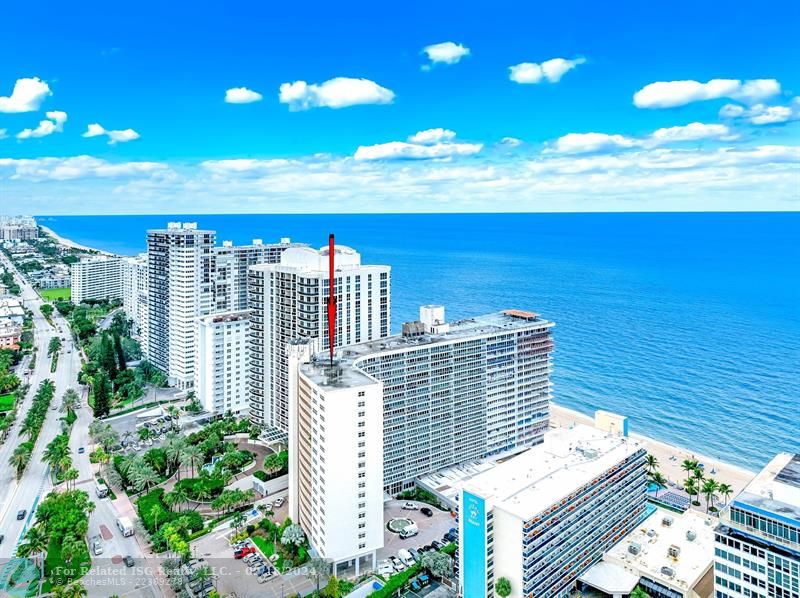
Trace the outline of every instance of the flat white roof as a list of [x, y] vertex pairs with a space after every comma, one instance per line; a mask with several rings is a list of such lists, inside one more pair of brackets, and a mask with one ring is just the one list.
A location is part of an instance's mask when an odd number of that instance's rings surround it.
[[750, 506], [765, 510], [793, 521], [800, 526], [800, 454], [778, 453], [744, 489], [732, 502], [742, 506]]
[[[604, 560], [622, 565], [629, 571], [636, 571], [640, 575], [684, 592], [693, 589], [712, 565], [714, 554], [714, 537], [715, 519], [692, 510], [679, 514], [658, 507], [654, 513], [604, 555]], [[671, 546], [677, 548], [678, 554], [674, 557], [669, 554]], [[629, 550], [632, 545], [638, 549], [638, 554], [634, 554]], [[665, 518], [671, 519], [671, 525], [665, 525]]]
[[530, 519], [579, 487], [586, 484], [643, 447], [639, 441], [630, 438], [613, 435], [580, 423], [572, 428], [560, 428], [546, 432], [542, 443], [476, 476], [464, 485], [464, 489], [493, 502], [494, 506], [522, 519]]

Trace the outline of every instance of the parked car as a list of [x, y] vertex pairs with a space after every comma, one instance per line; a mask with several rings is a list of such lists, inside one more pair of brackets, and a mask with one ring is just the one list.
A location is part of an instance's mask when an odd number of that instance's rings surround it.
[[4, 535], [0, 534], [0, 543], [1, 545], [4, 539]]
[[432, 517], [433, 515], [433, 510], [428, 507], [424, 507], [420, 509], [420, 512], [424, 515], [428, 517]]
[[421, 552], [428, 552], [434, 549], [433, 548], [430, 544], [424, 546], [420, 549], [418, 550]]
[[18, 520], [23, 520], [25, 517], [27, 513], [27, 511], [26, 509], [22, 509], [18, 511], [16, 518]]
[[251, 546], [244, 546], [234, 552], [234, 559], [241, 559], [249, 554], [256, 553], [255, 549]]
[[450, 542], [455, 542], [457, 538], [456, 537], [456, 536], [449, 532], [447, 532], [443, 537], [443, 539], [449, 543]]
[[133, 567], [135, 563], [135, 562], [132, 556], [128, 555], [123, 558], [124, 564], [128, 567]]
[[414, 561], [419, 562], [421, 558], [421, 556], [418, 550], [413, 548], [409, 548], [408, 551], [411, 555], [414, 560]]
[[417, 505], [412, 502], [406, 502], [402, 505], [402, 509], [409, 510], [418, 510], [419, 508]]
[[431, 544], [432, 548], [437, 551], [442, 549], [441, 548], [443, 547], [443, 544], [440, 542], [436, 540], [434, 540]]
[[285, 500], [284, 498], [280, 497], [281, 498], [277, 498], [274, 502], [274, 507], [277, 508], [281, 507], [284, 504]]
[[402, 571], [406, 568], [404, 564], [396, 557], [392, 555], [389, 559], [394, 569], [398, 572]]
[[395, 571], [392, 563], [387, 560], [379, 562], [378, 574], [384, 576], [391, 576]]
[[100, 541], [94, 541], [92, 545], [92, 550], [94, 555], [97, 556], [101, 555], [103, 552], [102, 543], [101, 545]]
[[84, 454], [85, 452], [85, 447], [79, 447], [78, 450], [78, 454]]

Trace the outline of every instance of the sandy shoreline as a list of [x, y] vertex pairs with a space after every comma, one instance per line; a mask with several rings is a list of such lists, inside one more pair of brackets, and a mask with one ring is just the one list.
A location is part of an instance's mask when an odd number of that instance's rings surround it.
[[[734, 495], [741, 491], [755, 476], [756, 472], [709, 457], [692, 450], [672, 445], [631, 431], [630, 436], [643, 442], [645, 448], [659, 460], [659, 469], [668, 480], [680, 484], [687, 478], [687, 474], [680, 466], [685, 459], [694, 459], [704, 464], [706, 475], [720, 483], [726, 483], [732, 486]], [[551, 402], [551, 427], [566, 427], [578, 423], [593, 425], [593, 418], [563, 406]], [[676, 460], [669, 460], [673, 455]]]
[[59, 235], [49, 227], [39, 224], [40, 228], [53, 238], [60, 244], [77, 250], [97, 253], [102, 255], [113, 256], [114, 254], [101, 250], [79, 244]]

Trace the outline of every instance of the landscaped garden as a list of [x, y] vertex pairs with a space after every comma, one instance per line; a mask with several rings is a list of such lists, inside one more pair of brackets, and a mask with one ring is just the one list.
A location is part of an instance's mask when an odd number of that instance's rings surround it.
[[279, 526], [266, 515], [248, 535], [268, 559], [273, 553], [279, 555], [274, 564], [279, 571], [283, 572], [306, 563], [309, 559], [309, 548], [308, 541], [300, 525], [294, 524], [288, 516]]
[[41, 289], [39, 293], [42, 297], [44, 299], [48, 301], [69, 301], [71, 297], [71, 289], [67, 287], [68, 288]]

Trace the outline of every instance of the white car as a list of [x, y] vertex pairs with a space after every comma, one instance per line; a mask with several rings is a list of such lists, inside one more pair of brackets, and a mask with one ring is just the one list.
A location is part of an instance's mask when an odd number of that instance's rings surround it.
[[379, 563], [378, 574], [384, 576], [390, 576], [395, 573], [395, 569], [389, 561], [384, 560]]
[[284, 498], [280, 497], [281, 498], [277, 498], [274, 502], [274, 507], [277, 508], [281, 507], [284, 503], [285, 502]]
[[402, 505], [402, 509], [409, 510], [418, 510], [419, 508], [417, 505], [411, 502], [406, 502]]

